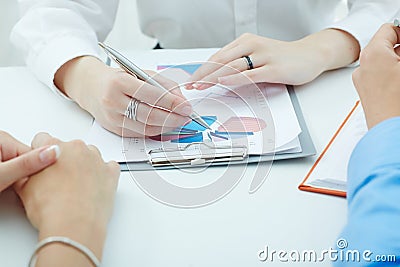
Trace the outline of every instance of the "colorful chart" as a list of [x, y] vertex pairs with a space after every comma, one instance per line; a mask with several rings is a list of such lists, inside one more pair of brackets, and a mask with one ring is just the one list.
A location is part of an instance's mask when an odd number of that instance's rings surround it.
[[[172, 132], [165, 133], [154, 137], [150, 137], [150, 139], [158, 141], [169, 141], [173, 143], [184, 143], [203, 142], [203, 132], [207, 129], [193, 121], [184, 126], [176, 129]], [[210, 126], [216, 121], [217, 117], [215, 116], [202, 116], [203, 120]]]
[[238, 132], [258, 132], [263, 130], [266, 126], [266, 124], [264, 120], [252, 117], [231, 117], [218, 128], [218, 131], [223, 132], [237, 133]]
[[183, 65], [159, 65], [157, 66], [157, 70], [163, 70], [171, 68], [174, 69], [180, 69], [185, 71], [188, 75], [192, 75], [201, 65], [202, 64], [185, 64]]
[[[213, 132], [206, 132], [210, 140], [215, 141], [220, 141], [241, 138], [252, 135], [256, 132], [262, 131], [266, 126], [266, 122], [258, 118], [244, 117], [231, 117], [219, 127], [217, 131]], [[172, 143], [185, 143], [202, 142], [204, 138], [203, 135], [206, 130], [206, 128], [192, 121], [188, 124], [171, 132], [152, 137], [150, 139], [164, 142], [168, 141]], [[203, 120], [207, 122], [208, 125], [212, 126], [217, 120], [217, 116], [202, 116]]]
[[[217, 127], [217, 126], [211, 128], [216, 129], [216, 132], [208, 131], [202, 126], [193, 121], [186, 125], [173, 131], [149, 138], [153, 140], [164, 142], [179, 143], [185, 143], [202, 142], [205, 135], [208, 140], [217, 141], [223, 141], [231, 139], [237, 139], [252, 135], [256, 132], [262, 131], [266, 126], [265, 121], [259, 118], [239, 116], [233, 116]], [[171, 69], [183, 71], [188, 76], [192, 75], [201, 65], [199, 64], [187, 64], [183, 65], [159, 65], [156, 69], [161, 70]], [[220, 92], [210, 91], [197, 102], [193, 104], [194, 107], [205, 99], [224, 98], [230, 98], [237, 99], [241, 97], [230, 91], [222, 94]], [[203, 119], [211, 126], [217, 121], [217, 116], [202, 116]], [[168, 73], [172, 75], [174, 73]]]

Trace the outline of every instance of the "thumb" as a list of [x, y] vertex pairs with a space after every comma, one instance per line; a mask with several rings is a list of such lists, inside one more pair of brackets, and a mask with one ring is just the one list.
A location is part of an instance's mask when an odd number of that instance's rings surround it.
[[56, 145], [48, 146], [36, 149], [2, 163], [0, 163], [0, 192], [18, 180], [22, 178], [30, 176], [42, 170], [56, 161], [60, 154], [60, 148]]

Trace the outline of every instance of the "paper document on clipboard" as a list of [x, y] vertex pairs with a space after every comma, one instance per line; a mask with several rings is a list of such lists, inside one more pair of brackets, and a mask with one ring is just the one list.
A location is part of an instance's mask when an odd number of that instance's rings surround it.
[[343, 122], [308, 173], [305, 179], [299, 186], [300, 190], [345, 197], [346, 196], [348, 163], [350, 159], [352, 152], [357, 144], [366, 133], [368, 130], [363, 110], [359, 101], [357, 101], [355, 105]]
[[[180, 151], [189, 147], [188, 145], [195, 143], [211, 143], [214, 149], [225, 149], [231, 147], [230, 153], [241, 153], [237, 148], [246, 147], [246, 155], [260, 155], [286, 153], [298, 153], [302, 150], [298, 136], [302, 132], [286, 86], [277, 84], [258, 84], [257, 86], [253, 85], [243, 86], [236, 88], [228, 88], [220, 86], [214, 86], [204, 91], [192, 90], [182, 90], [183, 94], [191, 103], [195, 111], [200, 114], [213, 130], [211, 134], [199, 125], [193, 122], [167, 133], [147, 138], [122, 138], [107, 131], [95, 122], [88, 136], [86, 141], [99, 147], [105, 160], [115, 160], [119, 162], [141, 162], [145, 161], [152, 162], [155, 151], [168, 151], [175, 150]], [[180, 84], [184, 83], [199, 66], [198, 64], [186, 64], [182, 65], [169, 66], [161, 65], [157, 69], [165, 76]], [[219, 159], [210, 157], [213, 161]]]

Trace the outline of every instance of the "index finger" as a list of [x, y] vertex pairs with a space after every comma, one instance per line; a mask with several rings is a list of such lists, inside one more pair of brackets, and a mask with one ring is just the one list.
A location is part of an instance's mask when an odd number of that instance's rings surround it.
[[24, 144], [6, 132], [0, 131], [0, 140], [1, 138], [0, 147], [0, 162], [2, 161], [6, 161], [31, 151], [30, 147]]
[[200, 66], [192, 76], [190, 80], [191, 82], [195, 82], [200, 81], [207, 76], [223, 67], [227, 64], [235, 60], [252, 53], [252, 48], [247, 45], [242, 45], [238, 44], [228, 49], [224, 48], [220, 50], [209, 58], [207, 62]]
[[[184, 98], [172, 93], [166, 88], [167, 90], [158, 87], [137, 79], [129, 75], [125, 75], [120, 78], [124, 79], [122, 83], [123, 87], [121, 89], [123, 93], [138, 100], [154, 106], [158, 106], [182, 115], [187, 116], [191, 115], [192, 111], [192, 108], [189, 102]], [[135, 88], [132, 93], [132, 84], [135, 84]]]
[[168, 89], [170, 93], [177, 95], [178, 97], [185, 98], [180, 89], [178, 84], [159, 73], [152, 71], [146, 71], [151, 77]]
[[50, 147], [44, 147], [40, 149], [36, 149], [22, 155], [1, 163], [0, 168], [0, 191], [6, 188], [13, 183], [18, 180], [32, 175], [42, 170], [56, 161], [59, 156], [60, 151], [58, 146], [52, 146]]

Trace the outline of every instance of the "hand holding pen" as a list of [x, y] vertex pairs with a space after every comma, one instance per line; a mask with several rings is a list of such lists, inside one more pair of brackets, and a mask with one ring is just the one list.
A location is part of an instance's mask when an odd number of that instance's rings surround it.
[[[111, 59], [115, 62], [124, 70], [128, 73], [137, 78], [143, 81], [156, 87], [164, 92], [159, 96], [162, 97], [164, 95], [169, 93], [169, 90], [148, 74], [141, 69], [136, 65], [121, 54], [117, 51], [110, 47], [102, 43], [98, 43], [104, 50]], [[135, 121], [137, 120], [137, 116], [139, 105], [142, 102], [133, 96], [127, 108], [127, 117]], [[188, 115], [192, 120], [207, 129], [211, 130], [208, 124], [204, 121], [200, 115], [195, 112]], [[165, 110], [163, 107], [153, 106], [153, 107], [161, 109], [165, 111], [173, 111], [169, 109]], [[148, 103], [144, 103], [145, 105], [149, 105]]]
[[[91, 56], [83, 56], [72, 60], [64, 64], [55, 75], [55, 85], [68, 96], [76, 101], [80, 106], [91, 114], [101, 126], [114, 133], [128, 137], [154, 136], [164, 132], [168, 132], [191, 121], [190, 117], [193, 112], [192, 107], [179, 90], [176, 83], [158, 75], [154, 79], [165, 88], [169, 89], [167, 91], [143, 81], [118, 68], [111, 68], [96, 58]], [[132, 96], [140, 102], [136, 107], [135, 120], [126, 118], [127, 107], [131, 104]], [[177, 88], [174, 90], [169, 90], [172, 88]]]
[[368, 127], [371, 128], [387, 119], [400, 116], [400, 107], [399, 103], [400, 97], [400, 62], [399, 58], [400, 54], [400, 25], [399, 20], [395, 20], [393, 25], [388, 23], [383, 25], [360, 54], [360, 67], [355, 70], [353, 74], [353, 81], [361, 100], [363, 107]]

